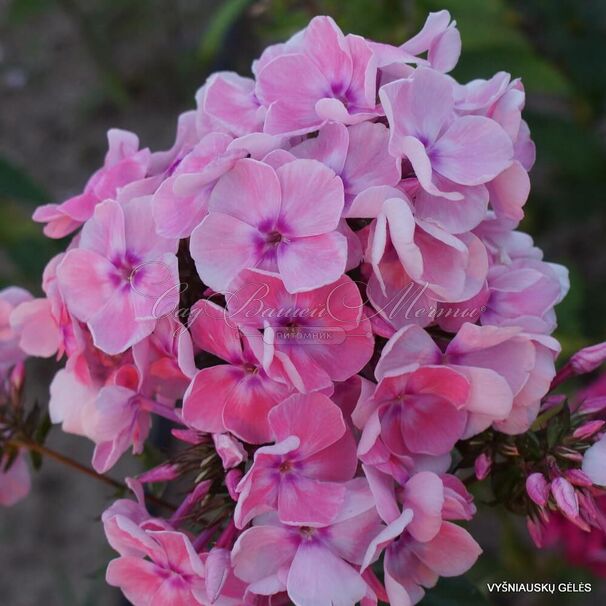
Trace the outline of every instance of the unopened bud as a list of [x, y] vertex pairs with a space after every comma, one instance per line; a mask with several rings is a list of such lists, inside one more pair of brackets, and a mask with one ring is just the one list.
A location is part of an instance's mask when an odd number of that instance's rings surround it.
[[584, 472], [579, 469], [569, 469], [564, 472], [565, 478], [572, 484], [576, 486], [585, 487], [589, 487], [593, 485], [592, 480]]
[[179, 468], [177, 465], [166, 463], [151, 469], [139, 475], [137, 478], [141, 483], [151, 483], [172, 481], [180, 475]]
[[570, 364], [576, 374], [583, 374], [591, 372], [600, 366], [606, 359], [606, 342], [604, 342], [599, 344], [581, 349], [571, 357]]
[[477, 479], [481, 481], [485, 479], [490, 473], [492, 465], [492, 460], [486, 453], [482, 453], [475, 459], [474, 466], [475, 474]]
[[533, 502], [541, 507], [546, 505], [549, 495], [549, 485], [542, 473], [537, 472], [528, 476], [526, 483], [526, 490], [528, 495]]
[[579, 439], [584, 440], [589, 438], [598, 432], [603, 428], [606, 423], [606, 421], [602, 420], [594, 420], [585, 423], [578, 427], [573, 433], [573, 437]]
[[559, 509], [569, 520], [574, 521], [578, 519], [579, 515], [579, 504], [575, 489], [570, 482], [561, 476], [554, 479], [551, 483], [551, 492]]

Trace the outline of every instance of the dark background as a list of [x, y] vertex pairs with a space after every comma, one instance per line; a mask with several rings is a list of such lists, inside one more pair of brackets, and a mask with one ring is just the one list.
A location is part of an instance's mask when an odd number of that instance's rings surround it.
[[[533, 235], [549, 260], [566, 264], [571, 270], [572, 291], [559, 309], [558, 335], [566, 354], [585, 344], [606, 339], [606, 144], [606, 2], [599, 0], [310, 0], [0, 0], [0, 287], [17, 282], [38, 294], [41, 271], [49, 257], [65, 245], [43, 239], [40, 226], [29, 221], [32, 210], [42, 201], [59, 201], [81, 190], [89, 174], [101, 164], [105, 148], [105, 130], [116, 126], [137, 132], [143, 145], [159, 150], [171, 146], [178, 113], [194, 106], [193, 94], [211, 71], [229, 69], [250, 76], [250, 62], [269, 43], [281, 40], [305, 25], [314, 14], [332, 14], [343, 30], [398, 44], [417, 31], [429, 11], [447, 8], [456, 19], [463, 38], [463, 55], [453, 75], [463, 81], [505, 70], [523, 78], [528, 96], [525, 115], [537, 145], [537, 163], [531, 174], [533, 188], [522, 227]], [[75, 478], [49, 461], [37, 477], [30, 500], [0, 514], [0, 604], [15, 606], [109, 606], [120, 603], [117, 594], [102, 583], [104, 565], [111, 555], [96, 521], [111, 494], [90, 480]], [[529, 548], [522, 528], [494, 510], [475, 524], [487, 553], [468, 577], [484, 592], [486, 580], [539, 581], [587, 579], [583, 572], [570, 568], [557, 553], [536, 554]], [[444, 586], [427, 605], [514, 604], [518, 606], [546, 604], [591, 606], [605, 602], [596, 594], [547, 596], [471, 597], [465, 580]], [[85, 461], [90, 455], [90, 445], [55, 431], [50, 443]], [[45, 368], [36, 370], [43, 385]]]

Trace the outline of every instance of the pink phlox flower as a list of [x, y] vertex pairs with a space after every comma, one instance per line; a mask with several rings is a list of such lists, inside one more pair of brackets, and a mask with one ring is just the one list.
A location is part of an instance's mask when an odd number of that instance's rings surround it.
[[104, 166], [94, 173], [86, 185], [83, 193], [73, 197], [60, 204], [47, 204], [39, 207], [32, 216], [35, 221], [45, 223], [44, 232], [50, 238], [61, 238], [71, 233], [92, 217], [97, 204], [109, 198], [115, 199], [120, 188], [143, 178], [148, 170], [150, 155], [149, 149], [139, 150], [139, 140], [135, 134], [117, 129], [110, 129], [107, 135], [109, 148], [105, 158]]
[[345, 36], [330, 17], [315, 17], [303, 31], [296, 35], [286, 44], [269, 47], [254, 66], [256, 74], [256, 96], [267, 109], [263, 131], [270, 134], [302, 134], [316, 130], [328, 121], [350, 124], [360, 122], [379, 115], [380, 111], [376, 104], [376, 84], [377, 62], [370, 45], [364, 38], [350, 34]]
[[248, 591], [253, 594], [268, 596], [287, 591], [289, 599], [298, 606], [328, 606], [332, 604], [352, 606], [367, 595], [369, 587], [358, 571], [367, 546], [380, 527], [372, 496], [364, 479], [358, 478], [348, 483], [346, 499], [341, 511], [330, 525], [319, 527], [282, 525], [275, 514], [266, 514], [255, 521], [255, 525], [240, 536], [232, 553], [235, 575], [248, 584]]
[[326, 396], [317, 393], [304, 395], [293, 395], [271, 410], [269, 414], [269, 423], [276, 444], [258, 449], [255, 455], [254, 463], [237, 488], [240, 494], [235, 514], [235, 522], [242, 529], [253, 518], [261, 514], [276, 509], [281, 522], [295, 525], [324, 526], [332, 522], [342, 508], [346, 494], [345, 482], [353, 478], [357, 465], [354, 439], [346, 426], [340, 409]]
[[57, 278], [65, 304], [72, 315], [89, 326], [96, 347], [110, 354], [116, 354], [124, 351], [150, 334], [155, 328], [158, 318], [174, 309], [178, 302], [177, 241], [157, 237], [149, 239], [149, 234], [155, 232], [150, 211], [150, 199], [145, 197], [133, 200], [124, 207], [110, 199], [96, 206], [94, 215], [84, 227], [77, 247], [68, 251], [57, 268]]
[[344, 381], [361, 370], [372, 356], [373, 340], [370, 324], [365, 314], [360, 294], [354, 282], [347, 276], [343, 276], [333, 283], [306, 293], [291, 294], [277, 275], [264, 272], [246, 270], [233, 284], [227, 298], [229, 317], [246, 330], [251, 342], [255, 341], [262, 352], [263, 365], [268, 374], [290, 382], [300, 393], [323, 389], [332, 389], [333, 381]]
[[191, 235], [190, 248], [197, 270], [205, 284], [217, 291], [226, 292], [239, 273], [247, 267], [279, 272], [289, 292], [307, 291], [332, 283], [344, 273], [347, 256], [347, 240], [337, 229], [343, 208], [343, 186], [341, 180], [329, 168], [314, 160], [296, 160], [280, 167], [276, 170], [266, 164], [250, 159], [244, 159], [237, 162], [233, 169], [219, 180], [210, 197], [208, 214]]
[[270, 442], [272, 435], [267, 414], [293, 390], [285, 381], [276, 381], [268, 375], [264, 368], [258, 342], [241, 333], [229, 319], [226, 310], [205, 299], [195, 303], [190, 312], [189, 323], [193, 341], [198, 348], [228, 363], [208, 366], [196, 372], [184, 396], [183, 419], [186, 424], [200, 431], [215, 433], [231, 432], [245, 441], [252, 443]]
[[495, 121], [484, 116], [472, 115], [458, 116], [455, 110], [455, 89], [453, 81], [448, 77], [428, 68], [420, 67], [410, 77], [392, 82], [383, 86], [379, 94], [390, 125], [390, 152], [397, 157], [403, 157], [408, 160], [422, 188], [431, 194], [458, 201], [465, 196], [456, 190], [456, 186], [475, 186], [487, 183], [508, 167], [513, 159], [513, 144], [504, 129]]

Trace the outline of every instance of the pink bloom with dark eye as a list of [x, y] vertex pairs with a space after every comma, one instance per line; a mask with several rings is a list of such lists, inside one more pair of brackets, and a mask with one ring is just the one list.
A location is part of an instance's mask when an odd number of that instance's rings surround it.
[[210, 198], [208, 215], [192, 234], [190, 248], [200, 276], [206, 285], [223, 293], [244, 268], [257, 268], [279, 272], [289, 292], [300, 292], [320, 287], [335, 281], [344, 272], [347, 253], [347, 240], [337, 229], [343, 208], [343, 186], [332, 170], [314, 160], [295, 160], [276, 169], [251, 159], [242, 159], [217, 183]]
[[547, 393], [551, 380], [555, 374], [554, 357], [558, 350], [557, 342], [548, 337], [527, 335], [517, 328], [478, 326], [465, 323], [443, 353], [424, 330], [413, 325], [402, 329], [392, 337], [384, 349], [376, 371], [378, 379], [414, 370], [420, 366], [445, 364], [467, 377], [472, 388], [465, 407], [470, 413], [464, 437], [474, 435], [495, 422], [499, 430], [508, 433], [520, 433], [527, 430], [537, 414], [541, 399]]
[[263, 365], [270, 376], [290, 382], [300, 393], [331, 388], [334, 381], [344, 381], [361, 370], [371, 357], [374, 343], [370, 323], [365, 315], [360, 294], [354, 282], [346, 275], [333, 283], [310, 292], [290, 294], [278, 276], [265, 272], [245, 270], [235, 281], [227, 298], [229, 318], [244, 329], [251, 342], [256, 342], [262, 353]]
[[258, 519], [257, 524], [243, 533], [235, 544], [232, 554], [235, 575], [248, 584], [248, 592], [266, 597], [286, 590], [291, 601], [298, 606], [329, 606], [333, 604], [352, 605], [362, 600], [369, 590], [358, 570], [368, 545], [380, 528], [380, 521], [375, 510], [373, 497], [363, 479], [357, 479], [348, 483], [344, 506], [332, 523], [321, 527], [282, 525], [274, 514], [269, 514]]
[[390, 155], [388, 149], [389, 131], [385, 126], [379, 123], [365, 122], [347, 127], [341, 124], [331, 122], [322, 127], [317, 137], [305, 140], [289, 150], [295, 157], [318, 160], [333, 170], [342, 179], [345, 195], [345, 213], [355, 196], [370, 187], [385, 185], [395, 186], [400, 180], [401, 171], [397, 160]]
[[241, 529], [256, 515], [276, 509], [280, 521], [288, 524], [317, 526], [324, 526], [332, 522], [342, 508], [346, 494], [345, 482], [354, 476], [357, 465], [354, 439], [346, 427], [340, 408], [323, 394], [293, 395], [269, 412], [269, 423], [276, 445], [262, 447], [256, 451], [253, 465], [236, 489], [240, 494], [235, 514], [236, 523]]
[[513, 145], [507, 134], [498, 123], [484, 116], [457, 116], [455, 112], [454, 84], [448, 77], [433, 70], [421, 67], [416, 70], [410, 78], [395, 81], [382, 87], [380, 95], [391, 129], [390, 150], [395, 156], [407, 158], [411, 165], [420, 184], [428, 193], [459, 201], [463, 196], [451, 183], [461, 186], [476, 186], [489, 182], [511, 164], [513, 157]]
[[92, 216], [96, 205], [109, 198], [114, 199], [121, 187], [145, 177], [150, 162], [150, 153], [148, 149], [139, 150], [139, 141], [137, 136], [127, 131], [112, 129], [107, 132], [109, 148], [105, 158], [104, 166], [95, 173], [87, 183], [83, 193], [67, 200], [61, 204], [49, 204], [39, 207], [32, 216], [35, 221], [45, 223], [44, 232], [50, 238], [62, 238], [77, 229]]
[[129, 601], [135, 606], [150, 606], [163, 604], [188, 605], [206, 604], [206, 595], [203, 564], [186, 535], [180, 532], [165, 530], [144, 530], [124, 516], [115, 516], [115, 525], [124, 536], [123, 545], [120, 557], [111, 561], [107, 567], [106, 579], [109, 585], [120, 588]]
[[123, 207], [117, 202], [109, 200], [97, 205], [94, 215], [84, 226], [77, 248], [68, 251], [57, 269], [57, 276], [62, 295], [71, 314], [88, 325], [96, 346], [107, 353], [116, 354], [124, 351], [150, 334], [156, 325], [157, 319], [174, 308], [178, 301], [177, 241], [158, 237], [150, 238], [149, 234], [154, 232], [149, 198], [137, 198]]
[[264, 443], [272, 440], [272, 431], [269, 424], [268, 415], [272, 408], [289, 395], [292, 390], [288, 385], [271, 379], [263, 368], [261, 355], [254, 343], [238, 330], [227, 318], [226, 310], [208, 301], [203, 300], [196, 303], [191, 309], [189, 323], [193, 341], [201, 349], [229, 363], [206, 367], [197, 371], [184, 397], [183, 410], [183, 420], [190, 426], [201, 431], [218, 434], [229, 431], [248, 443]]
[[353, 35], [344, 36], [340, 29], [330, 17], [315, 17], [305, 29], [284, 45], [269, 48], [255, 65], [256, 77], [256, 96], [267, 109], [264, 128], [265, 132], [271, 134], [303, 134], [317, 129], [328, 121], [350, 124], [373, 118], [379, 114], [376, 105], [376, 60], [369, 44], [364, 38]]
[[[387, 376], [381, 380], [372, 398], [378, 422], [380, 426], [380, 437], [388, 449], [396, 455], [406, 456], [412, 453], [434, 455], [442, 455], [451, 451], [455, 444], [463, 435], [467, 421], [465, 406], [469, 398], [470, 386], [468, 379], [462, 374], [451, 368], [436, 366], [426, 366], [418, 369], [412, 373], [395, 376]], [[361, 444], [365, 444], [370, 437], [369, 433], [376, 424], [366, 424], [365, 435], [361, 440]]]

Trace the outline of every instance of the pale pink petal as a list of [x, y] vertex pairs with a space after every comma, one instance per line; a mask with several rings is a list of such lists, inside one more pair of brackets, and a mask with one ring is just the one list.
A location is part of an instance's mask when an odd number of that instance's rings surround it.
[[122, 291], [116, 291], [103, 307], [87, 321], [96, 347], [109, 354], [118, 354], [133, 346], [151, 333], [156, 325], [156, 319], [138, 320], [132, 297]]
[[292, 395], [269, 413], [269, 421], [278, 442], [292, 435], [296, 436], [301, 440], [300, 457], [308, 457], [336, 442], [344, 433], [346, 429], [341, 410], [327, 396], [317, 393], [303, 395]]
[[275, 221], [279, 213], [281, 196], [280, 189], [280, 184], [273, 168], [261, 162], [250, 159], [242, 159], [237, 162], [233, 168], [219, 180], [212, 192], [209, 204], [209, 210], [226, 214], [252, 226]]
[[31, 356], [50, 357], [56, 353], [62, 340], [58, 325], [52, 315], [52, 302], [48, 299], [35, 299], [31, 301], [26, 301], [17, 306], [10, 315], [10, 325], [20, 335], [19, 346], [24, 352]]
[[342, 124], [331, 122], [321, 128], [317, 137], [306, 139], [292, 148], [289, 152], [298, 158], [318, 160], [333, 170], [336, 174], [340, 174], [343, 170], [348, 152], [349, 141], [350, 139], [349, 130]]
[[355, 195], [370, 187], [384, 185], [396, 185], [400, 179], [401, 171], [398, 163], [388, 152], [389, 131], [385, 126], [379, 123], [365, 122], [349, 127], [349, 149], [341, 175], [347, 193]]
[[343, 209], [343, 184], [333, 171], [316, 160], [296, 160], [279, 168], [276, 172], [280, 182], [282, 193], [282, 202], [280, 217], [285, 226], [282, 230], [286, 235], [299, 237], [319, 235], [336, 229]]
[[298, 549], [294, 558], [288, 575], [287, 586], [288, 596], [299, 606], [350, 606], [363, 598], [366, 593], [366, 584], [360, 575], [348, 564], [320, 544], [313, 541], [308, 543], [303, 542]]
[[299, 134], [317, 129], [322, 123], [315, 110], [316, 100], [332, 96], [330, 82], [310, 58], [302, 54], [286, 54], [272, 60], [260, 70], [257, 76], [257, 95], [269, 108], [265, 118], [264, 132], [275, 135], [280, 134]]
[[345, 485], [331, 482], [324, 482], [302, 476], [286, 477], [281, 481], [278, 493], [278, 512], [280, 520], [286, 524], [304, 526], [325, 526], [331, 523], [336, 517], [343, 505], [346, 490]]
[[249, 590], [262, 595], [271, 595], [285, 589], [285, 585], [279, 580], [278, 573], [282, 568], [289, 567], [297, 551], [297, 543], [291, 540], [290, 532], [287, 528], [280, 526], [256, 526], [244, 532], [237, 540], [232, 553], [232, 560], [235, 575], [240, 579], [250, 584]]
[[259, 114], [259, 103], [254, 94], [254, 79], [244, 78], [233, 72], [220, 72], [213, 75], [208, 81], [204, 98], [204, 110], [229, 129], [238, 137], [259, 129], [260, 125]]
[[161, 574], [161, 570], [155, 563], [132, 556], [125, 556], [111, 561], [108, 566], [106, 576], [106, 581], [109, 585], [120, 588], [128, 600], [138, 606], [149, 606], [153, 597], [165, 580]]
[[304, 31], [302, 47], [305, 53], [315, 64], [326, 78], [331, 82], [333, 90], [338, 92], [345, 89], [351, 78], [352, 65], [343, 34], [338, 26], [332, 18], [327, 16], [319, 16], [312, 19]]
[[69, 302], [69, 308], [72, 314], [81, 320], [86, 322], [98, 312], [110, 299], [114, 295], [115, 285], [112, 279], [115, 272], [114, 266], [104, 257], [92, 251], [77, 249], [67, 252], [57, 268], [57, 278], [60, 290], [65, 300]]
[[530, 180], [527, 172], [518, 161], [514, 161], [511, 166], [495, 177], [488, 185], [491, 205], [498, 217], [502, 217], [516, 221], [520, 221], [525, 216], [522, 209], [527, 200], [530, 190]]
[[194, 343], [200, 348], [226, 361], [234, 363], [242, 360], [242, 347], [238, 330], [229, 320], [227, 316], [227, 310], [207, 300], [199, 300], [191, 307], [188, 319], [188, 326]]
[[188, 237], [194, 229], [206, 215], [211, 189], [210, 185], [200, 187], [195, 194], [187, 195], [180, 195], [175, 192], [176, 185], [189, 175], [176, 175], [164, 180], [153, 196], [151, 210], [156, 226], [157, 233], [161, 236], [169, 238], [179, 238]]
[[235, 387], [239, 377], [236, 370], [230, 365], [221, 365], [201, 369], [195, 376], [184, 396], [183, 407], [183, 420], [190, 426], [203, 432], [220, 433], [226, 431], [223, 421], [223, 410], [227, 399]]
[[94, 214], [91, 220], [87, 221], [82, 230], [80, 240], [80, 248], [86, 249], [108, 258], [123, 255], [125, 248], [124, 210], [120, 204], [112, 200], [108, 200], [96, 206]]
[[260, 233], [252, 226], [229, 215], [221, 213], [210, 213], [192, 233], [190, 240], [190, 249], [192, 257], [196, 263], [197, 270], [205, 284], [218, 291], [225, 291], [234, 278], [245, 268], [254, 266], [258, 259], [256, 243]]
[[439, 477], [433, 473], [425, 471], [414, 474], [404, 487], [404, 507], [412, 509], [413, 515], [411, 522], [407, 525], [407, 530], [417, 541], [426, 542], [434, 538], [440, 529], [442, 522], [442, 509], [444, 502], [444, 486]]
[[427, 332], [417, 326], [408, 326], [399, 330], [388, 342], [384, 348], [375, 373], [378, 380], [386, 376], [392, 376], [402, 374], [404, 367], [424, 364], [435, 364], [441, 361], [441, 352]]
[[288, 291], [294, 293], [312, 290], [337, 281], [344, 274], [347, 257], [347, 239], [340, 233], [335, 231], [330, 233], [324, 233], [320, 235], [293, 239], [287, 243], [280, 244], [278, 248], [278, 267], [285, 286]]
[[437, 143], [432, 151], [431, 162], [434, 169], [446, 178], [463, 185], [477, 185], [488, 182], [508, 167], [511, 163], [513, 156], [512, 142], [503, 129], [494, 121], [481, 116], [465, 116], [454, 121]]
[[[290, 390], [284, 385], [265, 377], [245, 375], [240, 381], [230, 392], [226, 399], [225, 407], [223, 413], [223, 421], [226, 428], [239, 437], [249, 443], [264, 443], [272, 440], [272, 432], [269, 425], [268, 416], [271, 410], [288, 395]], [[262, 372], [257, 369], [257, 373]]]
[[431, 541], [424, 543], [415, 543], [412, 548], [414, 552], [421, 561], [438, 574], [445, 577], [458, 576], [466, 572], [475, 562], [482, 552], [479, 546], [466, 530], [449, 522], [443, 522], [439, 532]]
[[484, 220], [488, 206], [488, 189], [482, 185], [473, 187], [454, 187], [455, 191], [461, 191], [464, 197], [460, 200], [451, 200], [438, 196], [431, 195], [422, 189], [415, 195], [415, 205], [416, 215], [423, 220], [432, 221], [445, 230], [454, 234], [466, 232], [474, 228]]

